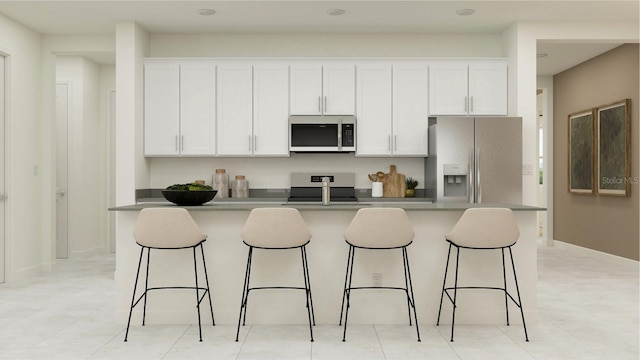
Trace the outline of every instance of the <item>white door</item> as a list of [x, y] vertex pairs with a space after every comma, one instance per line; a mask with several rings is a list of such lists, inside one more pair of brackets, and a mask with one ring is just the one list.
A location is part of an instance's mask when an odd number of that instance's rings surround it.
[[495, 61], [479, 61], [469, 64], [469, 115], [507, 115], [508, 96], [507, 73], [507, 63]]
[[67, 198], [68, 154], [68, 98], [69, 86], [66, 84], [56, 84], [56, 118], [58, 135], [57, 138], [57, 167], [56, 190], [56, 225], [57, 229], [56, 240], [56, 258], [68, 258], [68, 202]]
[[218, 66], [217, 82], [218, 86], [217, 97], [217, 143], [219, 155], [248, 155], [252, 154], [253, 138], [253, 131], [252, 127], [253, 117], [253, 102], [252, 66], [248, 64], [225, 64]]
[[428, 67], [423, 62], [414, 64], [400, 64], [394, 65], [393, 76], [393, 151], [394, 155], [427, 156], [428, 151]]
[[253, 98], [254, 122], [253, 155], [289, 156], [288, 139], [289, 82], [288, 66], [283, 64], [271, 64], [267, 65], [254, 65], [254, 94]]
[[355, 67], [351, 64], [331, 64], [323, 66], [323, 114], [328, 115], [351, 115], [355, 114]]
[[188, 61], [180, 65], [180, 138], [181, 155], [215, 155], [215, 111], [216, 67], [215, 63], [209, 61], [201, 62]]
[[290, 111], [291, 115], [322, 115], [322, 66], [318, 64], [307, 64], [295, 64], [291, 66], [290, 89]]
[[468, 68], [467, 63], [457, 61], [449, 60], [430, 64], [429, 77], [429, 106], [431, 115], [466, 115], [468, 112]]
[[361, 156], [370, 156], [391, 155], [392, 107], [392, 69], [390, 64], [358, 65], [357, 72], [357, 116], [356, 133], [357, 148], [356, 155]]
[[5, 57], [0, 54], [0, 283], [5, 283], [5, 202], [6, 198], [5, 187], [5, 111]]

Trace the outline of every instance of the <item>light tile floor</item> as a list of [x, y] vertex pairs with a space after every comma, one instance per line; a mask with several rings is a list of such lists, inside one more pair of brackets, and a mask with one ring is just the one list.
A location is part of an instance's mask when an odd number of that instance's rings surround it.
[[350, 325], [348, 342], [341, 343], [341, 327], [328, 325], [315, 327], [315, 343], [309, 343], [307, 326], [246, 326], [241, 333], [241, 342], [235, 343], [235, 326], [203, 327], [204, 343], [197, 342], [197, 326], [159, 326], [133, 327], [130, 334], [136, 341], [123, 342], [124, 326], [114, 324], [115, 285], [113, 279], [114, 255], [101, 255], [85, 259], [61, 260], [52, 274], [18, 285], [0, 285], [0, 359], [249, 359], [492, 359], [596, 359], [637, 360], [639, 356], [639, 264], [608, 259], [571, 249], [540, 247], [538, 302], [540, 317], [538, 325], [529, 325], [530, 343], [525, 343], [521, 326], [456, 326], [456, 342], [448, 342], [449, 326], [421, 326], [422, 343], [415, 342], [415, 328], [404, 325], [364, 326]]

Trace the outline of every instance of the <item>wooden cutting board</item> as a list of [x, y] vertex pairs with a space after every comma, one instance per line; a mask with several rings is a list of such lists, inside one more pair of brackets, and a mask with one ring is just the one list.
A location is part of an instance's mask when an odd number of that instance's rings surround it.
[[406, 187], [404, 174], [397, 173], [395, 165], [390, 165], [390, 171], [382, 176], [383, 188], [383, 197], [390, 197], [401, 198], [405, 197]]

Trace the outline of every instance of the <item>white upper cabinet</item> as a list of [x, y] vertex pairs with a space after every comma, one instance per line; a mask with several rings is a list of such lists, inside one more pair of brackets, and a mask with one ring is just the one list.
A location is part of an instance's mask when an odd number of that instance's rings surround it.
[[145, 89], [144, 104], [144, 151], [146, 156], [179, 156], [180, 118], [180, 67], [178, 62], [147, 62], [144, 68], [144, 85]]
[[239, 62], [219, 63], [217, 74], [217, 133], [218, 155], [251, 155], [253, 144], [253, 77], [251, 64]]
[[430, 66], [429, 93], [430, 115], [507, 115], [507, 65], [505, 60], [445, 60], [433, 62]]
[[144, 151], [146, 156], [177, 156], [181, 155], [202, 156], [215, 154], [215, 65], [210, 63], [194, 61], [186, 62], [164, 60], [145, 62], [144, 75], [145, 96], [144, 101]]
[[429, 86], [428, 77], [428, 64], [421, 62], [414, 63], [399, 63], [393, 65], [393, 154], [401, 156], [428, 156], [428, 118], [429, 114], [428, 97]]
[[392, 149], [391, 139], [392, 133], [392, 68], [390, 64], [357, 65], [357, 106], [356, 119], [357, 146], [356, 155], [364, 156], [392, 155]]
[[208, 62], [185, 62], [180, 65], [180, 154], [185, 155], [215, 155], [215, 144], [215, 117], [216, 69], [215, 64]]
[[355, 111], [355, 65], [345, 63], [331, 63], [321, 64], [314, 62], [307, 63], [297, 63], [291, 66], [291, 93], [290, 114], [295, 115], [353, 115]]
[[426, 62], [377, 63], [357, 65], [357, 147], [356, 156], [383, 156], [387, 155], [406, 156], [426, 156], [428, 152], [427, 144], [428, 112], [428, 66]]
[[506, 61], [475, 61], [469, 65], [469, 115], [507, 115], [508, 107], [508, 74]]
[[253, 97], [253, 109], [254, 113], [253, 126], [253, 140], [252, 149], [254, 155], [269, 156], [289, 156], [288, 137], [289, 89], [289, 70], [287, 64], [256, 64], [253, 69], [254, 76]]

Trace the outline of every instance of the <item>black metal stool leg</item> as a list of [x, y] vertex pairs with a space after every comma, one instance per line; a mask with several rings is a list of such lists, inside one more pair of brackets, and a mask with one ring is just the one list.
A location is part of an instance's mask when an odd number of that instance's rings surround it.
[[150, 248], [147, 248], [147, 261], [146, 265], [145, 286], [144, 298], [143, 309], [143, 318], [142, 325], [145, 326], [146, 318], [147, 297], [148, 293], [148, 279], [149, 275], [150, 257]]
[[411, 298], [411, 304], [413, 308], [414, 318], [416, 329], [418, 342], [422, 342], [421, 341], [418, 322], [416, 310], [415, 299], [413, 289], [410, 269], [407, 251], [405, 246], [403, 249], [403, 253], [405, 261], [405, 267], [406, 271], [405, 272], [408, 277], [409, 290]]
[[523, 309], [522, 302], [519, 289], [516, 272], [515, 265], [512, 252], [511, 247], [509, 247], [509, 251], [514, 277], [518, 299], [518, 305], [520, 309], [525, 335], [525, 339], [527, 342], [529, 341], [528, 336]]
[[198, 319], [199, 333], [199, 341], [202, 342], [202, 335], [200, 307], [200, 298], [199, 293], [198, 278], [198, 274], [196, 258], [196, 249], [197, 248], [193, 247], [193, 257], [194, 267], [195, 283], [195, 287], [196, 303]]
[[205, 277], [206, 285], [206, 290], [208, 297], [212, 319], [212, 325], [216, 326], [215, 325], [215, 321], [212, 303], [211, 296], [211, 294], [209, 282], [207, 269], [205, 257], [202, 243], [201, 242], [200, 246], [202, 258]]
[[436, 325], [439, 326], [440, 319], [443, 300], [443, 298], [445, 293], [445, 289], [450, 258], [452, 246], [450, 242], [449, 247], [448, 254], [446, 263], [442, 289], [440, 302], [438, 314], [437, 321]]
[[346, 341], [346, 332], [347, 328], [348, 316], [350, 305], [350, 294], [352, 282], [353, 270], [354, 263], [355, 247], [350, 245], [351, 249], [350, 254], [351, 254], [350, 259], [350, 264], [348, 272], [349, 272], [348, 285], [346, 289], [346, 305], [344, 323], [343, 333], [343, 337], [342, 342]]
[[505, 256], [504, 252], [504, 248], [501, 248], [502, 263], [503, 275], [503, 280], [504, 292], [505, 302], [506, 324], [508, 327], [510, 324], [509, 318], [508, 299], [508, 295], [506, 277]]
[[351, 247], [350, 245], [348, 255], [346, 268], [345, 273], [345, 279], [343, 291], [343, 295], [341, 309], [339, 325], [342, 325], [342, 321], [344, 312], [345, 301], [347, 293], [347, 284], [349, 276], [349, 268], [351, 260], [351, 256], [353, 249], [352, 245]]
[[403, 264], [405, 283], [405, 290], [407, 298], [407, 304], [409, 323], [410, 327], [412, 325], [411, 312], [411, 299], [409, 295], [409, 286], [407, 272], [407, 264], [406, 251], [406, 247], [404, 247], [400, 250], [402, 251], [403, 259]]
[[301, 253], [302, 267], [304, 280], [305, 288], [304, 287], [306, 298], [306, 306], [307, 308], [309, 325], [311, 342], [314, 342], [313, 335], [313, 329], [312, 322], [313, 324], [312, 315], [312, 305], [310, 301], [310, 286], [308, 276], [307, 266], [304, 245], [301, 248]]
[[455, 319], [455, 315], [457, 304], [456, 300], [457, 300], [458, 278], [459, 258], [460, 252], [460, 248], [456, 246], [456, 264], [455, 269], [454, 292], [453, 303], [452, 308], [453, 306], [452, 316], [451, 337], [450, 341], [453, 342], [454, 334]]
[[[239, 338], [239, 331], [243, 316], [243, 311], [246, 307], [246, 302], [248, 295], [251, 261], [253, 247], [249, 247], [246, 269], [245, 274], [245, 278], [243, 286], [243, 292], [241, 300], [241, 304], [239, 314], [236, 338], [235, 341], [237, 342]], [[246, 317], [246, 311], [245, 314]]]
[[315, 321], [315, 317], [313, 303], [312, 293], [310, 281], [309, 269], [307, 255], [306, 250], [306, 246], [303, 247], [303, 256], [305, 269], [306, 277], [308, 284], [309, 299], [309, 303], [311, 308], [312, 323], [315, 327], [316, 324]]
[[133, 291], [131, 305], [128, 319], [124, 342], [127, 342], [128, 335], [132, 314], [132, 312], [134, 307], [137, 285], [139, 277], [144, 248], [141, 248], [138, 265]]

